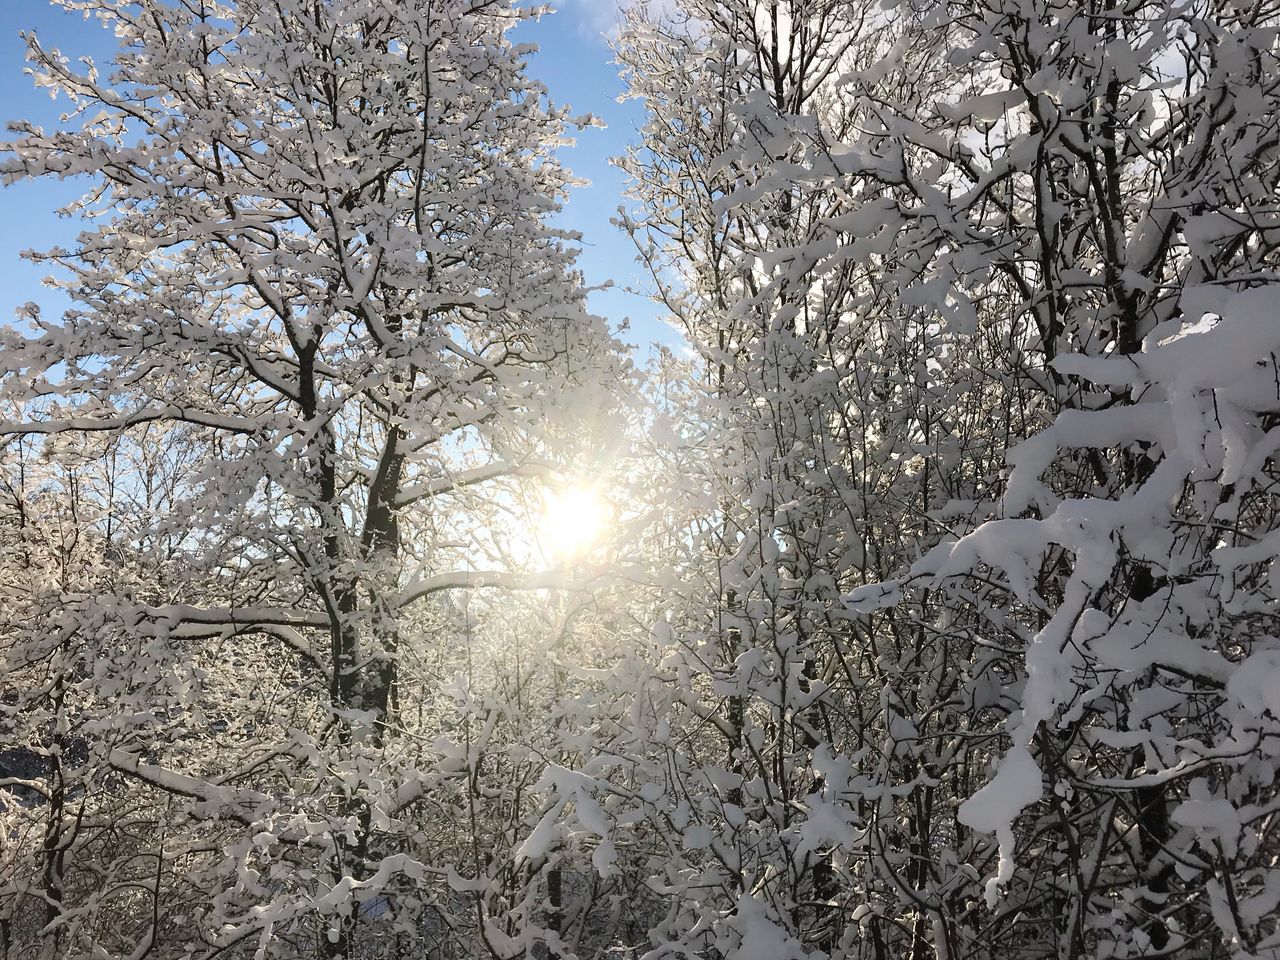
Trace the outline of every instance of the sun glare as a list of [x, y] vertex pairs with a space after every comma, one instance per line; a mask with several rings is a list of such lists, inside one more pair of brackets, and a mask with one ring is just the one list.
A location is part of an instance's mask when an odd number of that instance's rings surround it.
[[547, 490], [544, 496], [544, 505], [539, 527], [539, 540], [544, 550], [558, 559], [567, 560], [582, 556], [598, 542], [605, 530], [608, 520], [608, 513], [605, 502], [594, 487], [582, 485], [574, 485], [557, 490]]

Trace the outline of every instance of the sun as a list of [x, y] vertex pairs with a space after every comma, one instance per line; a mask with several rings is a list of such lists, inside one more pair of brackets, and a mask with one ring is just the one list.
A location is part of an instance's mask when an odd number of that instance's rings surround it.
[[599, 541], [605, 532], [610, 519], [607, 505], [595, 486], [575, 484], [557, 489], [547, 489], [544, 494], [544, 504], [538, 527], [538, 538], [543, 550], [561, 561], [575, 559], [589, 552]]

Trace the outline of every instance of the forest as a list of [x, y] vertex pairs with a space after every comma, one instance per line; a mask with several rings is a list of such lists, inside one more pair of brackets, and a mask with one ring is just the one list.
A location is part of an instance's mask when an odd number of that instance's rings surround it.
[[588, 306], [578, 236], [554, 218], [578, 183], [559, 150], [592, 120], [551, 99], [512, 29], [553, 12], [521, 0], [49, 0], [98, 24], [117, 50], [111, 63], [62, 55], [54, 37], [25, 36], [29, 83], [61, 98], [62, 123], [14, 122], [0, 145], [0, 180], [82, 182], [75, 242], [30, 254], [66, 308], [32, 303], [0, 323], [0, 960], [1280, 960], [1280, 0], [672, 0], [624, 4], [609, 54], [646, 121], [621, 157], [628, 199], [615, 218], [680, 346], [637, 351]]

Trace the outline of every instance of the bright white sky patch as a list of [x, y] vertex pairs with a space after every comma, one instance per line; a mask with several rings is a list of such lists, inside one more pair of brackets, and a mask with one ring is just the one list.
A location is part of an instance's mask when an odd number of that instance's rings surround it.
[[[562, 0], [558, 9], [573, 13], [579, 20], [580, 26], [584, 31], [594, 35], [602, 35], [611, 37], [617, 34], [621, 20], [621, 10], [638, 5], [637, 0]], [[671, 12], [675, 7], [673, 0], [649, 0], [647, 6], [652, 13]]]

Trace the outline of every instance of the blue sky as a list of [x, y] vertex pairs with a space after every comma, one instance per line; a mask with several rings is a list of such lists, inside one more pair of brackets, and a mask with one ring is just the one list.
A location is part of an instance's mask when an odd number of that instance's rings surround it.
[[[574, 193], [558, 223], [583, 234], [580, 264], [591, 285], [614, 279], [616, 288], [591, 294], [591, 308], [616, 324], [624, 318], [632, 320], [626, 339], [639, 345], [656, 341], [674, 345], [680, 337], [658, 318], [657, 308], [645, 298], [624, 292], [624, 286], [644, 286], [630, 240], [608, 222], [622, 201], [623, 176], [607, 162], [635, 140], [643, 120], [641, 104], [616, 102], [623, 89], [603, 34], [617, 22], [614, 0], [559, 0], [559, 13], [520, 27], [514, 39], [540, 45], [530, 64], [530, 73], [546, 84], [554, 101], [603, 119], [608, 129], [588, 129], [578, 134], [578, 145], [565, 151], [565, 161], [577, 176], [592, 182]], [[46, 0], [0, 0], [0, 120], [29, 119], [48, 127], [56, 125], [63, 104], [36, 90], [24, 74], [23, 45], [18, 32], [34, 29], [44, 43], [74, 57], [88, 55], [105, 62], [113, 49], [113, 39], [97, 25], [52, 7]], [[0, 191], [0, 322], [9, 322], [16, 307], [33, 300], [47, 313], [60, 310], [65, 303], [39, 284], [47, 270], [18, 259], [21, 249], [45, 249], [75, 236], [75, 221], [57, 218], [53, 211], [80, 192], [73, 183], [27, 182]]]

